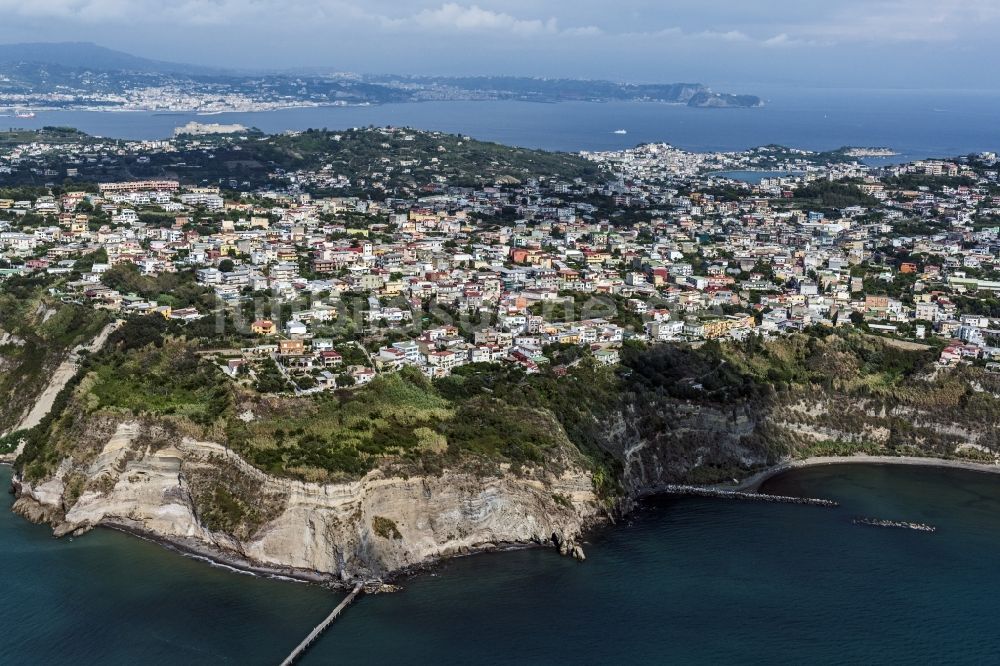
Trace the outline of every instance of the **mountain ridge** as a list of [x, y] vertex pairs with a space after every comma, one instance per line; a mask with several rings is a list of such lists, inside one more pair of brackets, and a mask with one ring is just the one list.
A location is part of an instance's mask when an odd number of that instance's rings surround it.
[[32, 42], [0, 44], [0, 63], [5, 64], [18, 63], [33, 63], [75, 68], [181, 74], [199, 74], [220, 73], [228, 70], [199, 65], [158, 60], [135, 55], [130, 53], [105, 47], [92, 42], [81, 41], [77, 42]]

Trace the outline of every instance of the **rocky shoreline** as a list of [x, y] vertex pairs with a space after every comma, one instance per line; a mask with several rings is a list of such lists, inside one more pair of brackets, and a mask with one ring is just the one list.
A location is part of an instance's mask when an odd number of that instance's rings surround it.
[[[134, 524], [109, 520], [94, 526], [82, 526], [70, 532], [62, 532], [54, 527], [53, 536], [59, 538], [70, 534], [82, 535], [95, 527], [113, 530], [154, 544], [183, 556], [199, 560], [241, 574], [320, 585], [333, 589], [350, 589], [357, 581], [339, 578], [330, 574], [308, 569], [267, 566], [199, 540], [166, 536]], [[449, 559], [491, 552], [503, 552], [534, 548], [549, 548], [583, 562], [586, 558], [583, 550], [575, 538], [554, 535], [550, 540], [539, 539], [522, 542], [488, 543], [467, 548], [455, 553], [398, 569], [374, 581], [363, 581], [367, 584], [377, 583], [384, 588], [394, 588], [394, 584], [413, 576], [430, 571]], [[38, 523], [51, 522], [39, 504], [37, 513], [29, 509], [25, 503], [11, 511], [30, 522]], [[7, 491], [19, 498], [21, 484], [15, 475]], [[604, 525], [603, 521], [596, 520], [580, 531], [584, 533]], [[13, 460], [0, 460], [0, 466], [12, 467]]]
[[[150, 542], [186, 557], [204, 561], [212, 565], [247, 575], [319, 585], [333, 589], [350, 590], [358, 581], [338, 579], [334, 576], [311, 570], [264, 566], [226, 551], [209, 546], [199, 541], [170, 538], [130, 525], [108, 522], [97, 527], [109, 529]], [[450, 559], [495, 552], [510, 552], [532, 548], [550, 548], [558, 552], [561, 556], [570, 557], [582, 562], [586, 557], [581, 545], [574, 538], [565, 540], [537, 541], [484, 544], [461, 552], [412, 565], [393, 571], [378, 579], [362, 581], [367, 585], [374, 583], [390, 588], [410, 577], [431, 571]], [[596, 529], [605, 523], [596, 523], [582, 531]]]
[[[401, 478], [374, 471], [358, 481], [338, 484], [311, 483], [273, 477], [252, 467], [236, 454], [217, 444], [186, 439], [159, 450], [134, 448], [139, 429], [134, 424], [122, 423], [98, 456], [85, 465], [66, 459], [51, 478], [33, 483], [14, 477], [15, 512], [33, 522], [51, 524], [54, 536], [80, 535], [96, 527], [105, 526], [145, 538], [195, 557], [201, 557], [240, 571], [327, 584], [387, 581], [453, 556], [535, 545], [552, 545], [562, 553], [582, 560], [585, 556], [576, 536], [606, 518], [586, 470], [571, 465], [559, 473], [539, 472], [533, 476], [519, 476], [505, 472], [484, 477], [459, 470], [445, 471], [441, 476]], [[265, 521], [247, 531], [212, 531], [197, 496], [199, 480], [221, 472], [246, 479], [261, 502], [271, 502]], [[74, 477], [85, 480], [76, 492], [69, 485]]]
[[[583, 561], [587, 558], [580, 543], [585, 533], [614, 522], [615, 518], [625, 515], [635, 507], [636, 500], [662, 494], [693, 494], [750, 501], [760, 501], [768, 496], [756, 492], [766, 480], [790, 470], [812, 466], [839, 464], [883, 464], [929, 466], [993, 473], [1000, 473], [1000, 466], [945, 459], [864, 455], [845, 457], [818, 457], [784, 462], [757, 473], [740, 483], [732, 486], [674, 486], [651, 489], [618, 504], [614, 515], [593, 513], [579, 519], [569, 531], [553, 531], [550, 538], [536, 533], [522, 539], [484, 541], [447, 549], [372, 576], [351, 575], [342, 569], [338, 574], [305, 567], [282, 566], [260, 561], [233, 548], [222, 548], [204, 538], [167, 534], [145, 527], [142, 522], [109, 516], [97, 522], [70, 523], [60, 519], [55, 510], [25, 491], [22, 482], [14, 476], [11, 490], [18, 498], [13, 510], [27, 520], [52, 524], [54, 536], [78, 535], [97, 527], [112, 529], [146, 540], [189, 557], [205, 560], [213, 564], [241, 573], [289, 580], [338, 588], [349, 588], [358, 582], [388, 584], [429, 570], [448, 559], [488, 552], [494, 552], [536, 547], [550, 547], [567, 556]], [[776, 498], [772, 501], [792, 501], [799, 503], [814, 503], [807, 498]], [[0, 461], [8, 466], [11, 461]]]
[[[167, 536], [134, 524], [109, 520], [94, 526], [86, 525], [70, 531], [53, 528], [53, 536], [58, 539], [68, 535], [81, 536], [95, 528], [109, 529], [152, 543], [183, 556], [199, 560], [240, 574], [319, 585], [333, 589], [351, 589], [359, 580], [349, 577], [345, 578], [310, 569], [268, 566], [197, 539]], [[428, 572], [450, 559], [492, 552], [505, 552], [533, 548], [551, 548], [564, 557], [571, 557], [581, 562], [587, 558], [577, 538], [554, 534], [551, 539], [536, 539], [520, 542], [485, 543], [461, 549], [454, 553], [433, 558], [388, 572], [379, 578], [363, 580], [366, 585], [375, 584], [390, 588], [409, 577]], [[45, 513], [28, 508], [29, 504], [23, 504], [11, 510], [29, 522], [40, 523], [52, 522]], [[581, 527], [580, 535], [605, 525], [604, 521], [596, 520]], [[14, 478], [9, 491], [17, 497], [20, 483]], [[0, 465], [11, 466], [5, 462]]]

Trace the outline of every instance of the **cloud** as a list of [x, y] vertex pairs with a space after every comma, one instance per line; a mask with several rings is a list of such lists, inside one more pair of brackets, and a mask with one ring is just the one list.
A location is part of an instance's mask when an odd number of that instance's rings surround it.
[[766, 38], [756, 38], [740, 30], [706, 30], [689, 32], [677, 27], [671, 27], [653, 31], [643, 32], [633, 32], [616, 35], [627, 41], [646, 40], [650, 41], [665, 40], [670, 40], [677, 43], [684, 42], [693, 44], [702, 43], [716, 43], [741, 44], [749, 46], [765, 46], [770, 47], [805, 43], [798, 40], [791, 40], [786, 33]]
[[705, 30], [692, 36], [696, 38], [732, 42], [741, 42], [752, 41], [750, 37], [743, 32], [736, 30], [724, 31]]
[[9, 17], [40, 18], [79, 20], [90, 22], [112, 19], [116, 20], [125, 14], [128, 9], [127, 3], [123, 0], [34, 0], [27, 2], [16, 0], [0, 0], [0, 12]]
[[440, 29], [460, 31], [474, 31], [507, 32], [520, 35], [553, 34], [559, 32], [556, 18], [538, 19], [521, 19], [508, 14], [484, 9], [476, 5], [465, 6], [455, 3], [446, 3], [435, 9], [423, 10], [403, 22], [427, 29]]
[[[20, 21], [44, 27], [48, 20], [83, 26], [96, 24], [147, 25], [167, 21], [166, 30], [187, 26], [301, 30], [349, 27], [354, 34], [437, 33], [511, 35], [523, 38], [577, 37], [619, 39], [666, 37], [687, 41], [721, 42], [766, 48], [834, 45], [840, 43], [933, 42], [959, 41], [971, 34], [988, 35], [1000, 26], [1000, 0], [840, 0], [833, 2], [775, 0], [765, 22], [762, 12], [732, 7], [726, 0], [677, 0], [668, 7], [642, 0], [617, 0], [601, 9], [580, 7], [577, 0], [478, 0], [474, 3], [457, 1], [403, 0], [0, 0], [0, 11], [11, 30]], [[587, 15], [584, 25], [571, 25], [569, 18]]]
[[172, 25], [189, 26], [263, 25], [277, 27], [341, 27], [348, 22], [359, 32], [373, 32], [488, 33], [521, 36], [597, 36], [604, 31], [592, 25], [561, 28], [557, 17], [526, 18], [472, 4], [448, 2], [404, 15], [389, 11], [372, 11], [358, 0], [186, 0], [167, 2], [160, 0], [0, 0], [0, 10], [4, 15], [29, 19], [58, 20], [82, 24], [109, 23], [147, 24], [160, 21], [170, 21]]
[[509, 34], [522, 37], [545, 36], [590, 37], [603, 34], [603, 29], [592, 25], [564, 28], [560, 27], [558, 19], [553, 16], [542, 18], [521, 18], [508, 13], [487, 9], [475, 4], [469, 5], [447, 2], [435, 8], [424, 9], [406, 18], [396, 18], [384, 16], [377, 17], [383, 26], [395, 30], [419, 30], [432, 32]]
[[830, 46], [839, 43], [870, 43], [877, 44], [905, 42], [941, 43], [954, 42], [995, 31], [1000, 23], [1000, 3], [995, 0], [869, 0], [863, 4], [849, 3], [831, 4], [831, 13], [807, 21], [781, 26], [783, 32], [773, 39], [773, 45], [823, 44]]
[[766, 39], [761, 42], [762, 46], [770, 48], [813, 46], [829, 45], [818, 40], [797, 38], [792, 38], [786, 33], [781, 33], [772, 37]]

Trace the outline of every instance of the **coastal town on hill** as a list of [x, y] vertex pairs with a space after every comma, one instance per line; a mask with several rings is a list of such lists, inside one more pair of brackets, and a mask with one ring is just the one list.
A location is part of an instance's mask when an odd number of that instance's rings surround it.
[[[227, 345], [214, 356], [224, 372], [265, 392], [313, 392], [366, 383], [379, 374], [414, 365], [428, 377], [441, 377], [468, 363], [509, 363], [529, 373], [590, 357], [599, 364], [617, 365], [623, 344], [690, 343], [789, 334], [814, 326], [857, 328], [900, 344], [935, 347], [942, 365], [973, 363], [1000, 370], [1000, 186], [996, 153], [879, 166], [866, 164], [892, 154], [884, 149], [847, 149], [822, 154], [770, 146], [736, 153], [692, 153], [663, 144], [550, 158], [525, 150], [508, 159], [502, 147], [453, 136], [392, 127], [266, 137], [237, 127], [230, 134], [186, 134], [164, 141], [111, 141], [65, 131], [9, 133], [0, 140], [0, 281], [43, 280], [58, 298], [114, 311], [120, 319], [156, 316], [180, 326], [212, 327]], [[339, 159], [341, 146], [363, 146], [370, 152]], [[470, 178], [469, 165], [489, 165]]]

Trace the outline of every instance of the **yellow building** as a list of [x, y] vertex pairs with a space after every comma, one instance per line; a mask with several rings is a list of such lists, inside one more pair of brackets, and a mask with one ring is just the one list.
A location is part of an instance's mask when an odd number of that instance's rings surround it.
[[252, 323], [251, 330], [255, 335], [273, 335], [276, 331], [276, 326], [271, 320], [259, 320]]

